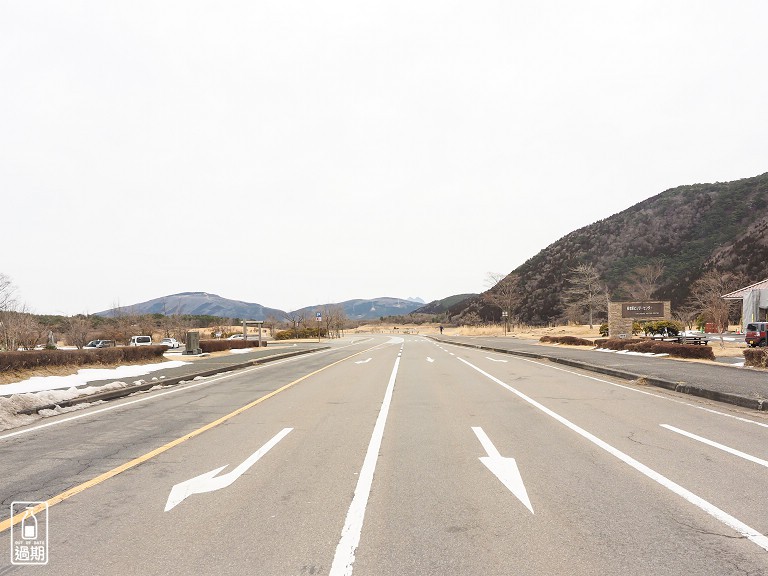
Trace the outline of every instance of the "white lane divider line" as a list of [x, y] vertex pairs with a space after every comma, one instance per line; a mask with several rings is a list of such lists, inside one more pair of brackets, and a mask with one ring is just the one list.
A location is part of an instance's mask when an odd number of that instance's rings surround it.
[[365, 364], [371, 361], [373, 359], [371, 358], [370, 357], [365, 360], [360, 361], [356, 361], [355, 364]]
[[486, 359], [487, 359], [494, 362], [507, 363], [508, 361], [509, 360], [490, 358], [492, 357], [486, 357]]
[[359, 476], [353, 497], [329, 573], [329, 576], [350, 576], [352, 573], [356, 550], [359, 544], [366, 510], [378, 457], [383, 437], [387, 417], [391, 403], [396, 378], [401, 358], [402, 350], [402, 345], [392, 371], [382, 404]]
[[430, 357], [427, 357], [426, 360], [431, 363], [434, 363], [435, 360]]
[[503, 387], [581, 436], [641, 473], [689, 502], [767, 551], [768, 551], [768, 537], [749, 526], [693, 493], [590, 433], [551, 410], [519, 391], [463, 359], [457, 359], [494, 382]]
[[664, 428], [692, 439], [721, 450], [744, 459], [768, 468], [768, 461], [764, 460], [743, 452], [737, 450], [716, 442], [666, 424], [659, 425]]
[[473, 431], [482, 445], [488, 455], [479, 459], [514, 495], [533, 514], [534, 512], [518, 467], [515, 459], [510, 457], [503, 457], [496, 448], [481, 427], [472, 427]]

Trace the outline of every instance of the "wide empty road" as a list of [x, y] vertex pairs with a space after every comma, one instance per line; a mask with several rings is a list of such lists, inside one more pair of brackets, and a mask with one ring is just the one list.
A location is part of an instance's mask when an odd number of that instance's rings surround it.
[[[331, 350], [193, 382], [47, 419], [28, 427], [0, 433], [0, 574], [113, 575], [204, 574], [405, 576], [409, 575], [691, 575], [768, 574], [768, 421], [764, 415], [639, 386], [538, 361], [440, 344], [419, 336], [377, 336], [336, 341]], [[10, 527], [11, 504], [17, 502], [48, 502], [47, 510], [34, 511], [46, 539], [46, 566], [11, 564], [21, 540], [21, 522]]]

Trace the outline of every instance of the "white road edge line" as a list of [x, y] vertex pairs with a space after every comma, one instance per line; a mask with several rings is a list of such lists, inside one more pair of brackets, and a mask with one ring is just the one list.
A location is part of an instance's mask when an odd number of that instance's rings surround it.
[[766, 428], [768, 428], [768, 424], [733, 415], [709, 408], [646, 391], [641, 390], [625, 385], [620, 384], [603, 379], [570, 370], [550, 365], [534, 360], [513, 355], [511, 356], [516, 360], [522, 361], [535, 364], [539, 366], [563, 372], [624, 389], [633, 392], [669, 401], [717, 415], [737, 420], [746, 423]]
[[370, 493], [387, 417], [391, 403], [396, 378], [403, 348], [402, 344], [399, 353], [395, 361], [379, 414], [377, 418], [362, 467], [360, 471], [356, 488], [335, 553], [329, 576], [350, 576], [352, 573], [356, 550], [359, 544], [366, 508]]
[[737, 450], [716, 442], [666, 424], [660, 424], [661, 427], [713, 447], [765, 467], [768, 467], [768, 461], [764, 460], [743, 452]]
[[463, 359], [458, 357], [459, 360], [494, 382], [500, 385], [594, 444], [654, 481], [691, 503], [722, 523], [731, 528], [768, 552], [768, 537], [754, 529], [705, 500], [602, 440], [519, 391]]
[[[134, 400], [113, 405], [103, 408], [82, 413], [77, 415], [59, 419], [43, 424], [3, 435], [0, 435], [1, 440], [29, 433], [49, 427], [65, 423], [134, 404], [160, 398], [166, 395], [188, 390], [213, 383], [224, 379], [249, 373], [253, 371], [259, 370], [289, 362], [297, 361], [303, 359], [305, 355], [300, 355], [289, 358], [259, 365], [252, 368], [232, 371], [221, 376], [195, 383], [182, 386], [177, 385], [173, 389], [162, 392], [157, 392]], [[322, 354], [333, 351], [344, 349], [354, 344], [320, 351], [315, 354]], [[156, 385], [161, 386], [163, 381], [158, 381]]]

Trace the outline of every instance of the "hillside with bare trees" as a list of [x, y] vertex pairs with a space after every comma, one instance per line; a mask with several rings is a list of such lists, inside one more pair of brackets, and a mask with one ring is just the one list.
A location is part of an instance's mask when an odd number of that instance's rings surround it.
[[471, 314], [487, 320], [498, 320], [502, 310], [495, 304], [498, 293], [513, 294], [509, 307], [511, 320], [534, 324], [543, 324], [567, 319], [574, 309], [567, 296], [574, 293], [572, 282], [575, 271], [584, 266], [590, 266], [599, 279], [606, 299], [636, 298], [642, 294], [646, 297], [671, 300], [675, 309], [689, 301], [691, 285], [708, 271], [715, 270], [747, 282], [768, 277], [768, 173], [762, 175], [730, 182], [682, 186], [665, 191], [612, 216], [572, 232], [535, 255], [482, 295], [452, 307], [448, 313], [455, 318]]

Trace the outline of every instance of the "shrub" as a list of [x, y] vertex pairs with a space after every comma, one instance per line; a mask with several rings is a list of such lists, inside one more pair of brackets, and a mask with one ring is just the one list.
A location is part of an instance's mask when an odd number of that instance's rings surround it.
[[745, 365], [748, 366], [760, 368], [768, 368], [768, 349], [764, 348], [748, 348], [743, 351], [745, 359]]
[[[302, 328], [298, 330], [298, 336], [296, 331], [292, 329], [279, 331], [274, 336], [275, 340], [286, 340], [296, 338], [303, 339], [314, 338], [318, 338], [318, 328]], [[319, 332], [322, 337], [326, 337], [326, 330], [322, 327]]]
[[629, 345], [638, 343], [643, 342], [643, 340], [637, 339], [629, 339], [612, 338], [605, 340], [599, 340], [595, 341], [595, 344], [604, 349], [617, 350], [617, 351], [626, 349]]
[[568, 345], [572, 345], [593, 346], [594, 344], [592, 341], [572, 336], [544, 336], [540, 338], [540, 342], [548, 342], [561, 344]]
[[646, 340], [626, 346], [626, 349], [631, 351], [657, 354], [664, 353], [674, 357], [683, 358], [705, 359], [715, 361], [714, 353], [711, 347], [703, 345], [698, 345], [680, 344], [669, 342]]
[[668, 334], [676, 337], [683, 328], [684, 328], [682, 324], [678, 322], [666, 320], [660, 320], [658, 321], [650, 321], [641, 323], [642, 330], [645, 335], [649, 335]]
[[89, 350], [45, 350], [0, 352], [0, 372], [6, 372], [52, 366], [80, 366], [92, 364], [116, 364], [143, 361], [152, 361], [162, 357], [163, 353], [168, 349], [164, 346], [142, 346], [138, 347], [118, 347]]
[[599, 328], [599, 332], [600, 336], [607, 337], [608, 337], [609, 333], [609, 328], [607, 323], [602, 323]]

